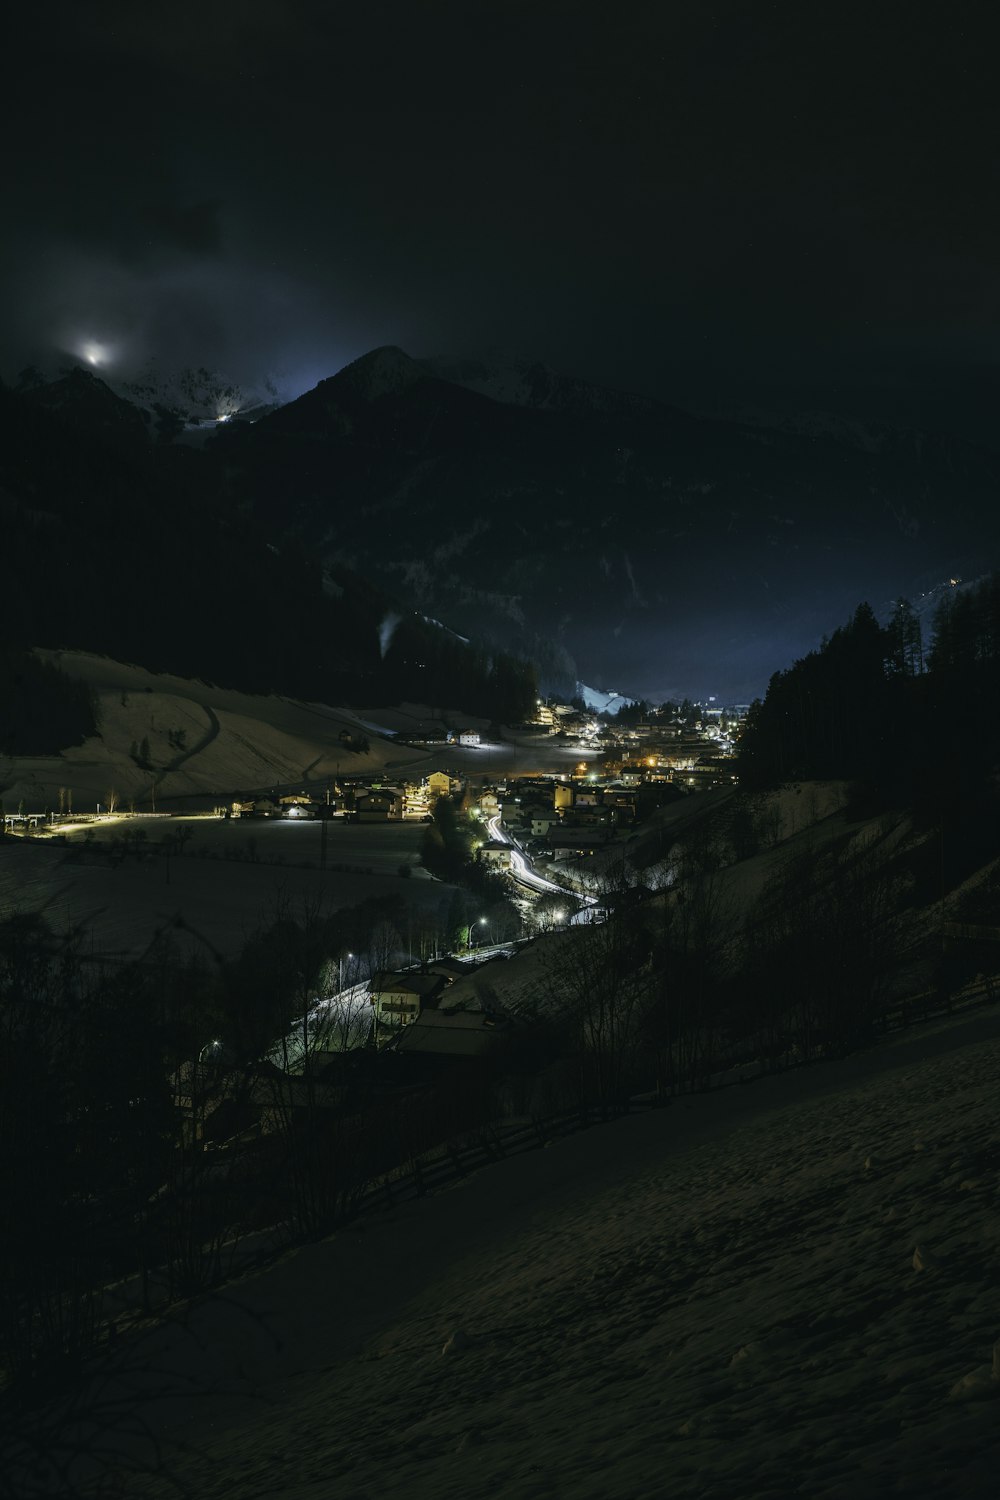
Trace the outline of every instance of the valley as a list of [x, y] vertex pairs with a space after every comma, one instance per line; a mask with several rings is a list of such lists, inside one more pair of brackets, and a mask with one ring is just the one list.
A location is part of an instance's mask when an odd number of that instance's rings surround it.
[[0, 280], [0, 1500], [989, 1500], [1000, 1463], [1000, 494], [996, 45], [988, 6], [507, 0], [146, 6], [57, 4], [5, 11], [7, 150]]

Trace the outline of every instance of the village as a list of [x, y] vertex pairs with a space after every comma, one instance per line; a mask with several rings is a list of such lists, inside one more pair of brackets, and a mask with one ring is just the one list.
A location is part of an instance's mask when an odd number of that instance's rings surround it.
[[[539, 703], [531, 729], [545, 729], [553, 741], [569, 742], [585, 755], [569, 772], [491, 777], [438, 769], [420, 778], [352, 775], [330, 781], [323, 791], [281, 790], [239, 800], [217, 811], [226, 817], [264, 819], [320, 819], [344, 816], [355, 823], [382, 823], [427, 818], [438, 796], [474, 798], [487, 820], [499, 816], [520, 847], [542, 861], [568, 862], [585, 858], [618, 841], [658, 806], [688, 792], [735, 785], [734, 747], [745, 705], [728, 710], [695, 704], [699, 718], [643, 721], [629, 727], [604, 722], [572, 706]], [[443, 745], [486, 748], [479, 729], [441, 732], [437, 724], [427, 735], [399, 741], [411, 748]], [[501, 869], [510, 869], [510, 844], [496, 841], [484, 844], [479, 857]]]
[[[309, 1105], [339, 1106], [345, 1071], [379, 1054], [379, 1088], [413, 1087], [453, 1068], [469, 1070], [519, 1025], [506, 973], [532, 976], [531, 950], [541, 936], [605, 918], [599, 893], [665, 815], [697, 794], [733, 787], [735, 747], [744, 708], [724, 710], [709, 702], [638, 718], [600, 716], [580, 705], [538, 702], [534, 719], [511, 734], [410, 712], [385, 711], [368, 728], [380, 747], [381, 765], [361, 769], [371, 746], [357, 724], [338, 733], [350, 770], [227, 797], [202, 794], [202, 807], [151, 811], [128, 801], [75, 812], [69, 794], [53, 810], [6, 810], [5, 830], [35, 846], [65, 845], [75, 862], [59, 869], [100, 892], [128, 879], [131, 901], [143, 895], [152, 913], [197, 911], [205, 931], [203, 879], [218, 886], [209, 861], [224, 858], [234, 946], [237, 914], [266, 869], [278, 867], [285, 898], [305, 903], [316, 879], [327, 906], [405, 891], [406, 923], [356, 952], [344, 951], [326, 968], [326, 984], [303, 996], [301, 1020], [262, 1057], [251, 1113], [239, 1127], [268, 1133], [273, 1099], [294, 1112], [297, 1088], [305, 1075]], [[474, 889], [460, 892], [464, 927], [454, 923], [455, 888], [424, 869], [420, 845], [443, 798], [474, 828], [470, 859], [507, 897], [478, 907]], [[229, 1045], [222, 1036], [183, 1067], [177, 1098], [204, 1144], [232, 1139], [233, 1118], [227, 1101], [238, 1080], [227, 1065]], [[207, 927], [213, 943], [226, 945], [222, 924]], [[82, 895], [75, 895], [74, 912], [85, 911]], [[436, 768], [417, 774], [422, 758]]]
[[[506, 879], [535, 918], [527, 927], [532, 936], [499, 938], [492, 918], [484, 916], [469, 922], [462, 951], [395, 968], [384, 964], [360, 977], [358, 956], [348, 955], [354, 971], [335, 996], [317, 1000], [304, 1031], [285, 1040], [272, 1056], [293, 1071], [306, 1065], [323, 1067], [323, 1046], [390, 1048], [400, 1057], [425, 1059], [484, 1055], [499, 1032], [512, 1023], [485, 966], [504, 962], [541, 932], [605, 918], [598, 898], [615, 868], [623, 866], [628, 847], [662, 810], [688, 798], [693, 791], [731, 787], [736, 780], [732, 766], [739, 716], [718, 711], [686, 728], [673, 723], [642, 723], [624, 731], [601, 723], [568, 706], [539, 705], [539, 722], [553, 735], [573, 734], [587, 755], [568, 773], [487, 779], [480, 786], [446, 771], [433, 772], [419, 782], [341, 782], [328, 802], [306, 802], [300, 793], [232, 810], [240, 817], [344, 817], [363, 823], [419, 818], [430, 823], [438, 798], [451, 798], [482, 825], [483, 838], [474, 845], [477, 863]], [[462, 743], [478, 743], [476, 732], [462, 732]]]

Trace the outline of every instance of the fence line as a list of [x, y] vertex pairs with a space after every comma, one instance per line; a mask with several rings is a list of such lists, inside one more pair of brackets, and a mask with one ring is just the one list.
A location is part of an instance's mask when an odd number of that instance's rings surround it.
[[[347, 1188], [341, 1211], [324, 1232], [331, 1234], [361, 1216], [382, 1211], [427, 1196], [494, 1163], [535, 1150], [587, 1128], [670, 1102], [648, 1094], [635, 1094], [603, 1109], [597, 1104], [578, 1103], [546, 1114], [489, 1122], [423, 1151], [379, 1174], [354, 1192]], [[221, 1269], [220, 1284], [237, 1275], [260, 1269], [307, 1238], [281, 1224], [235, 1236], [220, 1245], [206, 1245], [202, 1253]], [[878, 1036], [948, 1014], [994, 1002], [998, 997], [996, 985], [984, 983], [980, 991], [953, 999], [932, 990], [903, 1001], [882, 1013], [875, 1022]], [[152, 1313], [126, 1290], [140, 1280], [129, 1276], [116, 1286], [104, 1289], [114, 1307], [112, 1315], [135, 1313], [140, 1319]], [[748, 1060], [711, 1073], [706, 1085], [711, 1091], [742, 1081], [740, 1076], [752, 1063]], [[167, 1303], [168, 1269], [160, 1266], [147, 1274], [147, 1287], [158, 1282], [162, 1289], [161, 1310]], [[791, 1060], [780, 1071], [822, 1058]]]
[[[598, 1106], [579, 1105], [547, 1115], [479, 1126], [461, 1137], [445, 1141], [380, 1174], [353, 1196], [348, 1189], [344, 1207], [323, 1235], [332, 1234], [361, 1216], [381, 1211], [426, 1196], [493, 1163], [543, 1147], [551, 1141], [651, 1106], [652, 1101], [641, 1096], [622, 1101], [615, 1112], [602, 1115]], [[309, 1236], [294, 1233], [285, 1223], [236, 1235], [220, 1244], [208, 1243], [201, 1248], [205, 1264], [214, 1264], [219, 1271], [197, 1294], [222, 1285], [235, 1276], [262, 1269], [295, 1246], [309, 1242]], [[172, 1279], [168, 1264], [132, 1274], [103, 1289], [103, 1317], [124, 1325], [133, 1318], [141, 1322], [166, 1310], [172, 1303], [171, 1289]]]
[[433, 1148], [385, 1174], [365, 1190], [349, 1217], [380, 1210], [431, 1193], [444, 1186], [498, 1161], [543, 1147], [551, 1141], [652, 1106], [653, 1101], [643, 1095], [622, 1102], [614, 1112], [602, 1114], [598, 1106], [577, 1105], [548, 1115], [508, 1123], [483, 1126], [463, 1141], [451, 1141]]

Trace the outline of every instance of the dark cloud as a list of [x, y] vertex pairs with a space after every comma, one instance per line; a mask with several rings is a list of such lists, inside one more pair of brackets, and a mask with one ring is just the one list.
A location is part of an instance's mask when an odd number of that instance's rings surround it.
[[179, 250], [193, 255], [212, 256], [218, 254], [222, 246], [222, 234], [220, 218], [221, 206], [218, 200], [208, 199], [188, 205], [180, 205], [168, 202], [150, 203], [141, 212], [141, 217], [158, 243], [165, 248]]
[[[48, 337], [51, 315], [116, 322], [185, 345], [218, 340], [199, 357], [213, 364], [228, 352], [316, 370], [385, 340], [422, 352], [469, 351], [497, 342], [583, 374], [679, 398], [693, 370], [703, 400], [752, 384], [754, 395], [811, 389], [820, 400], [852, 381], [862, 403], [921, 364], [995, 363], [1000, 315], [995, 271], [1000, 245], [996, 98], [985, 8], [891, 1], [688, 5], [639, 0], [619, 9], [585, 0], [374, 1], [355, 8], [301, 0], [278, 6], [253, 0], [233, 10], [185, 2], [164, 9], [103, 0], [21, 12], [11, 24], [9, 112], [19, 126], [5, 191], [15, 230], [0, 247], [9, 306], [0, 310], [8, 340], [33, 318]], [[62, 277], [46, 285], [40, 266]]]

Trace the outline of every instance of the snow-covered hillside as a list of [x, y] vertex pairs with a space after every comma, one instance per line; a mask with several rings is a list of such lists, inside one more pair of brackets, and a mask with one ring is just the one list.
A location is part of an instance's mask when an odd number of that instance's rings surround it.
[[[694, 1497], [984, 1497], [993, 1493], [1000, 1448], [1000, 1383], [990, 1372], [1000, 1328], [1000, 1133], [995, 1106], [1000, 1054], [1000, 1013], [989, 1005], [889, 1040], [869, 1053], [629, 1117], [489, 1168], [435, 1197], [375, 1215], [205, 1302], [143, 1346], [142, 1360], [195, 1392], [147, 1408], [165, 1463], [190, 1496], [455, 1500], [494, 1493], [510, 1500]], [[118, 1494], [167, 1496], [167, 1481], [120, 1472]]]
[[[119, 807], [152, 811], [151, 784], [155, 782], [155, 805], [161, 811], [207, 806], [240, 792], [283, 786], [324, 788], [333, 777], [387, 773], [418, 778], [442, 766], [475, 777], [567, 771], [580, 757], [579, 750], [549, 741], [545, 734], [507, 734], [502, 743], [488, 741], [489, 721], [452, 708], [417, 704], [351, 709], [274, 696], [248, 694], [82, 652], [40, 652], [93, 690], [98, 701], [100, 732], [79, 745], [52, 756], [0, 757], [0, 792], [9, 811], [23, 801], [28, 812], [56, 809], [61, 786], [71, 789], [73, 810], [90, 813], [115, 790]], [[443, 740], [446, 731], [462, 728], [479, 730], [483, 744], [470, 748], [443, 744], [433, 753], [418, 743], [429, 734]], [[134, 755], [147, 741], [150, 771], [140, 768]]]
[[577, 682], [577, 692], [586, 704], [587, 708], [596, 713], [607, 712], [615, 714], [625, 707], [631, 706], [635, 700], [624, 696], [615, 691], [606, 691], [590, 687], [581, 682]]
[[222, 372], [201, 367], [189, 367], [177, 370], [161, 368], [155, 358], [130, 379], [111, 382], [120, 395], [151, 413], [162, 407], [188, 421], [213, 422], [252, 412], [260, 416], [280, 405], [280, 393], [275, 377], [269, 375], [252, 385], [240, 384]]
[[[0, 758], [0, 789], [9, 808], [23, 800], [29, 811], [56, 808], [60, 786], [72, 788], [74, 810], [91, 812], [114, 789], [121, 807], [151, 808], [151, 782], [158, 809], [197, 805], [197, 799], [220, 800], [241, 788], [252, 789], [293, 782], [320, 786], [339, 773], [376, 772], [406, 757], [387, 739], [379, 739], [349, 710], [233, 691], [81, 652], [43, 653], [70, 675], [88, 683], [98, 700], [100, 734], [56, 756]], [[364, 754], [347, 748], [341, 733], [370, 741]], [[146, 742], [150, 771], [140, 768], [133, 752]]]

